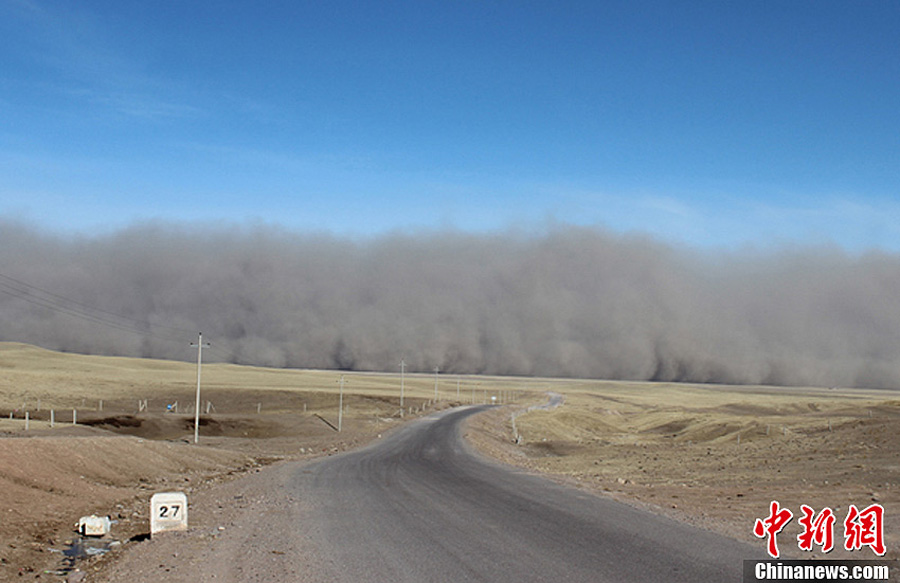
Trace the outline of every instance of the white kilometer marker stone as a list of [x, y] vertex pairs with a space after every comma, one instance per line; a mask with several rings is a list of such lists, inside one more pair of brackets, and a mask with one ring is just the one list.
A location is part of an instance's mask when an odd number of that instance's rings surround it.
[[188, 530], [188, 507], [186, 494], [182, 492], [155, 493], [151, 498], [151, 536], [159, 532]]

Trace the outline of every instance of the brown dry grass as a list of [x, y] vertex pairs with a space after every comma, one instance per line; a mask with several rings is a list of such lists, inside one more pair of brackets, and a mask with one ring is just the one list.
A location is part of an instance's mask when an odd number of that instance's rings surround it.
[[[898, 513], [900, 394], [884, 391], [736, 387], [441, 375], [434, 404], [434, 374], [406, 375], [405, 417], [451, 404], [497, 400], [509, 404], [472, 419], [467, 433], [479, 447], [502, 460], [550, 474], [573, 485], [637, 504], [764, 546], [750, 534], [755, 519], [764, 517], [773, 498], [795, 513], [795, 521], [778, 537], [783, 550], [795, 556], [799, 504], [834, 508], [839, 522], [835, 530], [837, 546], [842, 544], [840, 525], [849, 503], [861, 508], [876, 500], [885, 507], [888, 557], [900, 557], [900, 522]], [[42, 570], [60, 562], [50, 551], [72, 536], [72, 525], [83, 513], [111, 513], [118, 521], [116, 536], [122, 538], [147, 531], [147, 503], [152, 492], [175, 489], [193, 492], [278, 459], [328, 454], [359, 445], [400, 424], [399, 374], [346, 373], [344, 431], [338, 434], [328, 424], [336, 424], [340, 372], [286, 370], [211, 364], [203, 366], [202, 402], [211, 401], [215, 410], [201, 418], [201, 446], [192, 445], [193, 416], [186, 411], [194, 402], [197, 365], [189, 363], [62, 354], [20, 344], [0, 343], [0, 439], [0, 540], [0, 580], [19, 580], [19, 575], [56, 580]], [[515, 420], [522, 444], [513, 444], [512, 413], [546, 401], [550, 390], [565, 396], [562, 407], [523, 413]], [[843, 556], [871, 559], [873, 553], [866, 549]], [[164, 413], [166, 403], [179, 402], [179, 414]], [[78, 408], [79, 426], [71, 426], [71, 408]], [[49, 429], [49, 409], [56, 411], [56, 427]], [[138, 400], [148, 400], [149, 411], [138, 412]], [[27, 409], [32, 420], [25, 433], [23, 415]]]
[[[80, 412], [99, 412], [101, 399], [105, 411], [137, 411], [139, 399], [149, 400], [151, 411], [164, 412], [166, 403], [178, 402], [182, 413], [194, 404], [197, 368], [195, 363], [58, 353], [23, 344], [0, 342], [0, 411], [48, 411], [54, 408], [64, 419], [71, 420], [72, 407]], [[202, 368], [202, 408], [211, 400], [217, 414], [256, 414], [259, 403], [263, 413], [295, 412], [306, 404], [309, 412], [329, 413], [337, 408], [338, 381], [342, 373], [346, 380], [345, 391], [365, 409], [364, 413], [390, 415], [399, 412], [400, 374], [367, 373], [264, 368], [223, 364], [204, 364]], [[506, 398], [504, 392], [514, 387], [518, 390], [539, 389], [552, 385], [547, 381], [522, 381], [500, 377], [438, 375], [438, 400], [468, 403], [474, 397], [479, 403], [492, 397]], [[433, 374], [407, 374], [405, 378], [405, 405], [417, 407], [435, 398]]]
[[[64, 354], [16, 343], [0, 343], [0, 512], [0, 580], [17, 580], [21, 576], [56, 579], [43, 571], [57, 567], [61, 558], [49, 549], [60, 550], [73, 535], [72, 526], [80, 516], [92, 513], [111, 514], [117, 521], [115, 536], [121, 540], [146, 531], [149, 496], [156, 491], [180, 489], [190, 493], [277, 459], [325, 455], [355, 447], [400, 424], [400, 375], [345, 373], [343, 432], [337, 433], [340, 372], [273, 369], [204, 363], [202, 377], [200, 446], [192, 445], [197, 364], [154, 360]], [[434, 375], [406, 374], [403, 419], [462, 401], [508, 398], [508, 379], [439, 376], [438, 401], [434, 402]], [[179, 413], [166, 413], [166, 405], [178, 402]], [[148, 411], [139, 411], [139, 401], [147, 401]], [[55, 426], [50, 428], [50, 410], [54, 412]], [[207, 401], [212, 403], [211, 414], [205, 414]], [[78, 425], [71, 424], [75, 408]]]
[[[0, 471], [0, 580], [14, 580], [22, 576], [57, 579], [47, 572], [59, 568], [61, 557], [50, 549], [61, 550], [73, 537], [72, 526], [82, 514], [111, 514], [116, 521], [115, 534], [120, 540], [147, 531], [148, 498], [156, 491], [177, 489], [193, 492], [282, 457], [323, 455], [356, 446], [397, 424], [399, 405], [389, 397], [389, 378], [348, 378], [343, 432], [337, 434], [325, 421], [337, 424], [339, 374], [313, 371], [286, 371], [222, 365], [203, 365], [202, 408], [211, 400], [213, 414], [201, 416], [201, 446], [191, 445], [196, 377], [196, 364], [174, 362], [63, 354], [21, 344], [0, 343], [0, 439]], [[425, 378], [409, 380], [406, 407], [422, 408], [425, 403]], [[178, 402], [180, 414], [166, 413], [166, 404]], [[150, 409], [139, 412], [138, 400], [146, 400]], [[78, 426], [72, 426], [72, 409], [77, 409]], [[57, 422], [51, 430], [49, 422], [51, 409]], [[30, 417], [26, 432], [25, 411]]]
[[835, 543], [837, 548], [829, 557], [877, 558], [868, 548], [852, 553], [843, 552], [843, 523], [849, 503], [861, 509], [876, 501], [885, 507], [885, 534], [890, 558], [900, 557], [900, 489], [900, 454], [897, 447], [900, 428], [900, 396], [896, 392], [839, 389], [703, 386], [649, 383], [589, 382], [564, 388], [565, 404], [553, 410], [537, 410], [519, 415], [514, 422], [522, 443], [515, 445], [510, 411], [496, 411], [476, 421], [478, 440], [490, 453], [515, 464], [557, 476], [581, 487], [611, 495], [756, 544], [764, 550], [763, 542], [751, 534], [755, 519], [767, 517], [769, 501], [776, 500], [793, 512], [795, 519], [778, 538], [783, 553], [802, 556], [796, 544], [801, 503], [818, 510], [830, 506], [836, 513]]

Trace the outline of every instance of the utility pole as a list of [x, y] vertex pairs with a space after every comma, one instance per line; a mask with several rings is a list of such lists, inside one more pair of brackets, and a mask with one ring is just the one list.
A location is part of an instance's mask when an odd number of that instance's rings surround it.
[[434, 396], [434, 401], [436, 404], [438, 397], [438, 379], [439, 367], [435, 367], [434, 369], [435, 375]]
[[401, 360], [400, 366], [401, 368], [401, 385], [400, 406], [402, 410], [404, 403], [404, 395], [405, 373], [405, 369], [406, 365], [404, 360]]
[[343, 404], [343, 392], [345, 381], [344, 375], [341, 375], [340, 380], [339, 408], [338, 425], [338, 432], [341, 432], [342, 426]]
[[201, 372], [202, 362], [202, 350], [203, 346], [210, 346], [210, 343], [203, 343], [202, 338], [202, 332], [198, 334], [198, 341], [195, 345], [193, 342], [190, 346], [198, 348], [197, 384], [196, 397], [195, 416], [194, 439], [194, 443], [197, 444], [199, 440], [199, 423], [200, 401]]

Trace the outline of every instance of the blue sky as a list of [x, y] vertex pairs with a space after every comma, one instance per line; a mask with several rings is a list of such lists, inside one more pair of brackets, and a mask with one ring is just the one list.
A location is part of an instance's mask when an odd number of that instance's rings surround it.
[[298, 230], [367, 237], [390, 231], [444, 228], [480, 231], [563, 222], [640, 233], [704, 248], [832, 243], [851, 250], [900, 249], [900, 5], [897, 1], [684, 2], [388, 1], [342, 2], [181, 2], [0, 0], [0, 215], [68, 233], [109, 232], [142, 220], [267, 222]]

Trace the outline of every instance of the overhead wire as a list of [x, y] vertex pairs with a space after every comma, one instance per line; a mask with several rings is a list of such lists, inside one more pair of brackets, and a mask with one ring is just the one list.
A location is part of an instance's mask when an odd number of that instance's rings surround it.
[[37, 303], [52, 310], [63, 310], [72, 315], [76, 315], [102, 321], [114, 325], [124, 325], [109, 319], [109, 317], [143, 326], [150, 326], [170, 330], [181, 333], [193, 333], [192, 330], [168, 325], [152, 323], [146, 320], [138, 319], [108, 311], [98, 307], [85, 304], [0, 273], [0, 288], [6, 288], [7, 292], [32, 303]]
[[[62, 314], [77, 318], [99, 325], [162, 341], [183, 343], [185, 339], [180, 334], [196, 334], [196, 331], [169, 325], [155, 323], [119, 314], [80, 302], [41, 288], [4, 274], [0, 273], [0, 292], [37, 306]], [[213, 351], [228, 360], [237, 361], [237, 356], [221, 347], [210, 347]], [[149, 331], [153, 328], [177, 332], [179, 336], [172, 334], [164, 335]]]

